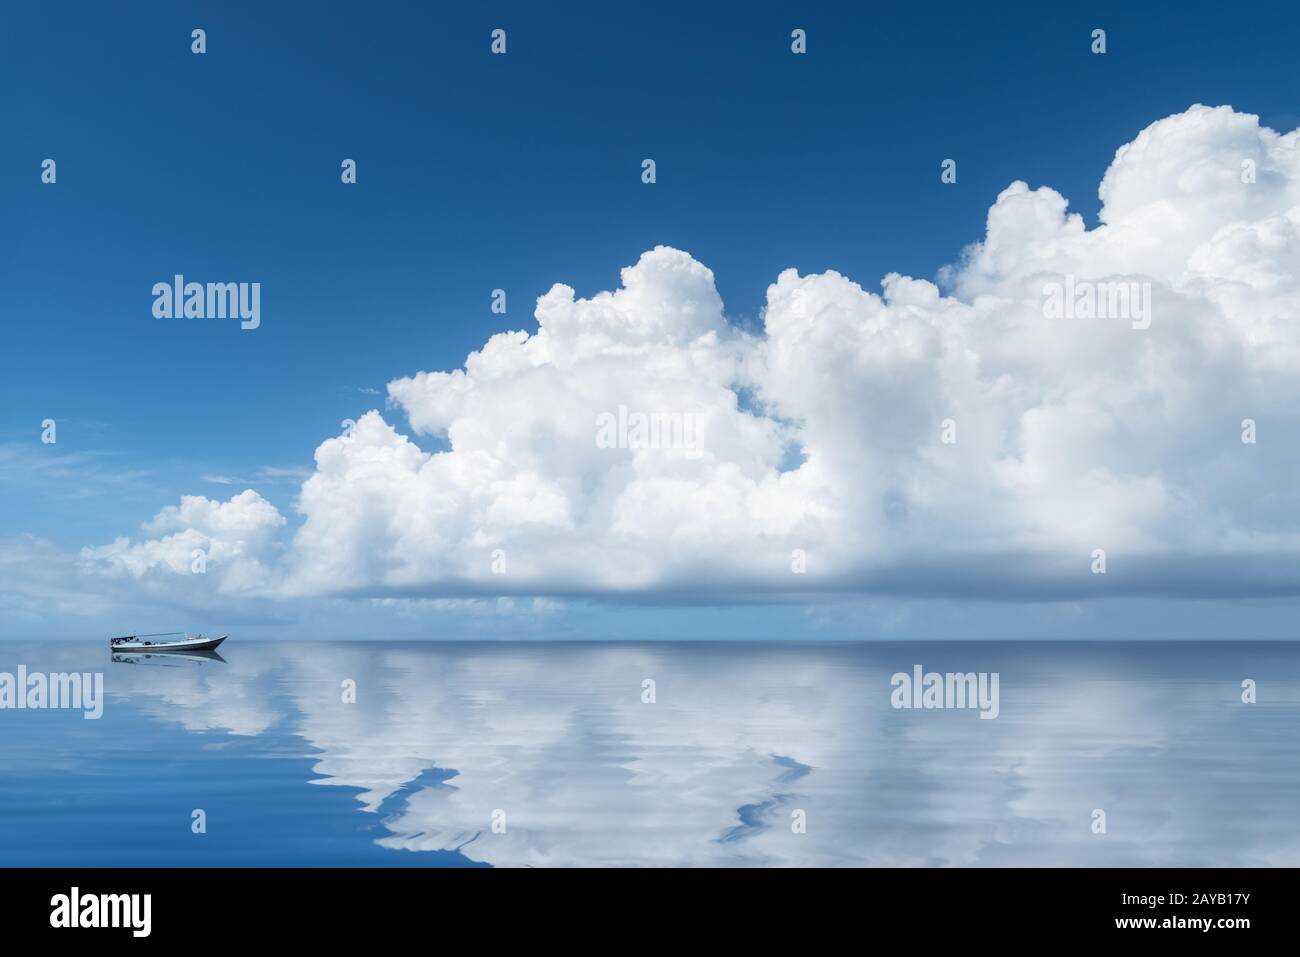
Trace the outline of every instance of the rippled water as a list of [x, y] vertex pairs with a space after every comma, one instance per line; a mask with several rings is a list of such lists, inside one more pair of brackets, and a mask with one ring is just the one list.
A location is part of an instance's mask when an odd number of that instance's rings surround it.
[[[162, 658], [114, 663], [101, 644], [0, 642], [0, 672], [102, 671], [107, 695], [102, 719], [86, 720], [76, 711], [0, 710], [0, 864], [9, 865], [1156, 865], [1300, 865], [1300, 643], [658, 643], [251, 643], [234, 639], [221, 649], [226, 661]], [[999, 672], [1000, 715], [983, 721], [975, 710], [894, 710], [889, 678], [918, 664], [928, 671]], [[1257, 681], [1258, 703], [1243, 704], [1241, 682]], [[206, 834], [191, 832], [196, 808], [206, 815]], [[1106, 834], [1093, 833], [1097, 809], [1105, 812]], [[643, 703], [645, 679], [654, 680], [655, 702]], [[347, 680], [355, 681], [356, 703], [344, 702]]]

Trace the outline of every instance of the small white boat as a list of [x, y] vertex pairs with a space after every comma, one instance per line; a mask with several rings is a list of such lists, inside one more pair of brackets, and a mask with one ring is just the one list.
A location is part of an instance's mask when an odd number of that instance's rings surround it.
[[[230, 636], [224, 635], [214, 639], [201, 636], [189, 636], [185, 633], [164, 633], [162, 634], [118, 637], [110, 639], [111, 651], [116, 653], [135, 652], [194, 651], [205, 651], [215, 649]], [[154, 641], [145, 640], [154, 638], [171, 640]]]

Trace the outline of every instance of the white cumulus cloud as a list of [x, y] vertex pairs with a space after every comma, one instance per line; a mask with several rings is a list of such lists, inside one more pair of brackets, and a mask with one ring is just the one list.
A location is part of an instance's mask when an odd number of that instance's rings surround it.
[[273, 534], [287, 522], [277, 509], [253, 490], [245, 490], [224, 503], [199, 496], [183, 496], [179, 506], [167, 506], [141, 528], [146, 537], [136, 542], [121, 536], [111, 544], [81, 550], [82, 567], [110, 575], [136, 579], [169, 574], [193, 576], [199, 568], [204, 576], [211, 572], [221, 591], [242, 591], [266, 585], [269, 572], [263, 563], [273, 545]]
[[[495, 334], [457, 370], [424, 372], [389, 383], [388, 399], [410, 427], [371, 410], [347, 434], [322, 442], [298, 503], [303, 519], [273, 573], [260, 564], [284, 518], [251, 490], [223, 504], [195, 497], [160, 513], [145, 531], [159, 537], [86, 551], [86, 558], [138, 576], [157, 568], [186, 571], [191, 547], [204, 541], [228, 563], [225, 588], [273, 579], [282, 594], [473, 596], [479, 594], [602, 595], [648, 600], [742, 600], [834, 590], [950, 595], [1036, 593], [1080, 597], [1108, 590], [1153, 593], [1300, 591], [1298, 375], [1300, 367], [1300, 130], [1282, 135], [1229, 108], [1196, 107], [1153, 124], [1118, 151], [1102, 182], [1100, 224], [1090, 230], [1053, 189], [1012, 182], [989, 211], [986, 235], [933, 282], [890, 273], [875, 292], [835, 272], [807, 276], [786, 269], [768, 289], [762, 331], [748, 332], [728, 320], [711, 271], [684, 251], [658, 246], [622, 272], [620, 288], [584, 299], [559, 283], [537, 301], [536, 330]], [[1044, 307], [1047, 290], [1097, 284], [1150, 290], [1144, 318], [1051, 318]], [[1091, 574], [1092, 551], [1101, 548], [1110, 558], [1105, 580]], [[620, 421], [614, 442], [600, 440], [600, 422]], [[653, 424], [692, 427], [690, 442]], [[1258, 441], [1241, 442], [1245, 419], [1254, 420]]]

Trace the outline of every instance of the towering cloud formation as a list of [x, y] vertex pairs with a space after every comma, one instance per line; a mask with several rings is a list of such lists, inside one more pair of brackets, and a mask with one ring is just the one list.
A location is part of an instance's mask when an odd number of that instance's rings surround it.
[[[417, 436], [444, 438], [447, 451], [424, 452], [375, 410], [348, 434], [322, 442], [299, 502], [304, 519], [277, 574], [282, 594], [604, 594], [651, 600], [725, 600], [838, 590], [950, 595], [1259, 592], [1300, 591], [1300, 421], [1300, 131], [1281, 135], [1228, 108], [1196, 107], [1154, 124], [1118, 152], [1101, 185], [1101, 224], [1090, 231], [1056, 191], [1013, 182], [990, 208], [986, 236], [934, 282], [890, 274], [877, 295], [836, 272], [804, 276], [787, 269], [768, 290], [762, 336], [729, 325], [710, 270], [683, 251], [658, 246], [622, 272], [622, 288], [583, 300], [560, 284], [537, 300], [537, 331], [496, 334], [458, 370], [397, 379], [387, 390]], [[110, 546], [93, 554], [134, 570], [172, 564], [156, 555], [162, 542]], [[199, 528], [208, 505], [166, 513], [173, 527]], [[600, 440], [598, 423], [620, 420], [616, 441]], [[1107, 576], [1091, 574], [1095, 548], [1108, 555]], [[1069, 301], [1067, 319], [1047, 303]]]

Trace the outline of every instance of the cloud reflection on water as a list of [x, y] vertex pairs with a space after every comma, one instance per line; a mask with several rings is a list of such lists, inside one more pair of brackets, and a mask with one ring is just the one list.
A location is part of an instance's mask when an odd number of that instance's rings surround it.
[[[226, 668], [113, 671], [110, 689], [159, 720], [179, 721], [185, 728], [255, 735], [282, 721], [312, 748], [314, 784], [356, 789], [359, 814], [382, 815], [381, 846], [396, 851], [460, 850], [471, 859], [504, 866], [663, 865], [1296, 865], [1300, 857], [1294, 814], [1300, 767], [1298, 738], [1300, 646], [1164, 646], [977, 644], [870, 645], [332, 644], [234, 646]], [[988, 722], [972, 711], [895, 711], [889, 705], [889, 675], [918, 661], [935, 670], [996, 670], [1002, 672], [1002, 715]], [[1265, 688], [1258, 705], [1242, 705], [1234, 690], [1252, 668]], [[1108, 834], [1090, 832], [1092, 809], [1106, 810]], [[357, 703], [342, 703], [339, 683], [356, 680]], [[640, 701], [645, 677], [657, 681], [657, 703]], [[806, 811], [807, 833], [792, 833], [791, 813]], [[492, 815], [505, 810], [506, 833], [492, 833]]]

